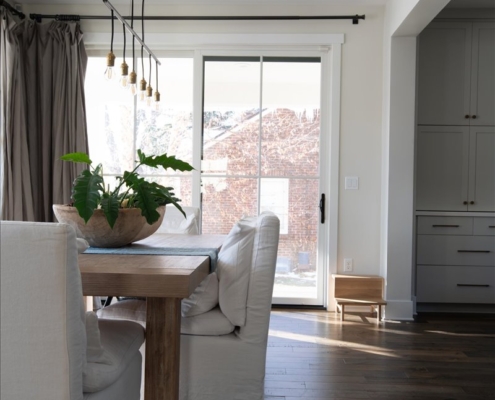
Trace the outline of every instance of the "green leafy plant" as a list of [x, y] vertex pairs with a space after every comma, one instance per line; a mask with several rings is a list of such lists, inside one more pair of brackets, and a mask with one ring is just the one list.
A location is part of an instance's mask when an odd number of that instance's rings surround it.
[[84, 153], [70, 153], [62, 156], [60, 160], [86, 164], [89, 166], [74, 181], [72, 193], [73, 204], [81, 217], [87, 223], [96, 209], [102, 209], [111, 228], [113, 227], [118, 216], [120, 208], [130, 208], [135, 207], [140, 209], [148, 224], [152, 224], [158, 220], [160, 216], [157, 210], [160, 205], [173, 204], [185, 216], [184, 212], [179, 204], [180, 199], [176, 198], [172, 187], [165, 187], [155, 182], [150, 182], [139, 176], [137, 169], [143, 165], [155, 168], [161, 167], [165, 169], [169, 168], [180, 171], [190, 171], [194, 168], [189, 164], [175, 157], [164, 154], [156, 156], [147, 156], [141, 150], [137, 150], [139, 160], [136, 166], [131, 172], [125, 170], [122, 176], [117, 177], [118, 183], [115, 189], [106, 188], [102, 174], [102, 165], [100, 164], [93, 168], [91, 159]]

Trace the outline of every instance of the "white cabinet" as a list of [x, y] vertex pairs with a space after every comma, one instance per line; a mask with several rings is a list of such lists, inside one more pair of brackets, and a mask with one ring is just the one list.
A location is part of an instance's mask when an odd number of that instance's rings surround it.
[[495, 126], [495, 22], [456, 22], [444, 21], [431, 23], [419, 36], [418, 68], [418, 125], [453, 125], [476, 126]]
[[495, 211], [495, 127], [470, 127], [470, 134], [469, 178], [468, 207], [468, 211]]
[[486, 217], [461, 217], [419, 216], [417, 222], [416, 287], [416, 298], [418, 303], [436, 303], [495, 304], [495, 218]]
[[416, 209], [422, 211], [477, 211], [490, 212], [495, 211], [495, 127], [439, 126], [419, 126], [417, 133], [416, 166]]
[[[495, 217], [473, 216], [480, 212], [495, 213], [495, 22], [451, 21], [432, 22], [420, 35], [418, 41], [418, 69], [417, 112], [415, 205], [418, 212], [428, 211], [429, 216], [419, 216], [417, 222], [416, 253], [416, 299], [418, 303], [429, 304], [461, 303], [468, 304], [495, 304]], [[451, 216], [432, 215], [437, 211]]]

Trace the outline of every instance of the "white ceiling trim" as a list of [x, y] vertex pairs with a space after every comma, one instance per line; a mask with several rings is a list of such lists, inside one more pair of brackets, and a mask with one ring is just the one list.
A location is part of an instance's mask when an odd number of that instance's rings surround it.
[[[273, 46], [330, 46], [333, 44], [344, 44], [344, 34], [172, 34], [152, 33], [146, 35], [146, 43], [152, 50], [183, 49], [192, 49], [204, 47], [210, 48], [228, 46], [258, 46], [262, 47]], [[110, 37], [108, 33], [84, 33], [84, 39], [85, 45], [90, 49], [108, 48]], [[115, 35], [114, 44], [118, 46], [123, 44], [123, 35]]]

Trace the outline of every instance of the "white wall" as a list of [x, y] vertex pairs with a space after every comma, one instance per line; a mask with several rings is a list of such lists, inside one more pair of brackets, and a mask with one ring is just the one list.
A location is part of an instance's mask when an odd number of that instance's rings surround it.
[[383, 46], [384, 50], [383, 124], [382, 147], [383, 151], [382, 170], [382, 194], [380, 275], [386, 277], [386, 294], [387, 304], [385, 318], [392, 319], [411, 320], [413, 315], [413, 243], [414, 221], [414, 147], [415, 125], [416, 59], [416, 37], [450, 0], [389, 0], [386, 8]]

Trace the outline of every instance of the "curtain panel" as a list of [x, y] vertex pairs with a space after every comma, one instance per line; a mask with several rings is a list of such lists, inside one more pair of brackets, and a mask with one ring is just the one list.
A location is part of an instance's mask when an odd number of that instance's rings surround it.
[[52, 204], [69, 204], [73, 180], [85, 166], [59, 161], [62, 155], [71, 152], [88, 152], [84, 86], [87, 61], [82, 32], [78, 23], [52, 22], [45, 24], [25, 20], [16, 24], [9, 13], [2, 9], [1, 22], [1, 71], [1, 89], [2, 189], [1, 220], [53, 221]]

